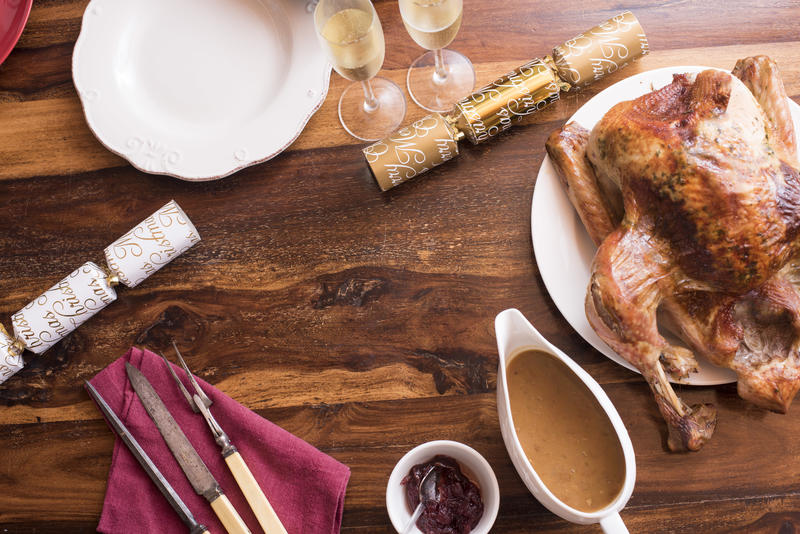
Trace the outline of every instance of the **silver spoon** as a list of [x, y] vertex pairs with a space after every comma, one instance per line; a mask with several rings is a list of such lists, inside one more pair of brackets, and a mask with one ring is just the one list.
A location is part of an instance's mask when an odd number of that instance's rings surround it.
[[434, 465], [426, 474], [420, 482], [419, 491], [419, 497], [420, 501], [413, 514], [407, 523], [401, 534], [409, 534], [424, 510], [424, 506], [427, 502], [436, 501], [438, 498], [438, 492], [437, 485], [442, 469], [440, 465]]

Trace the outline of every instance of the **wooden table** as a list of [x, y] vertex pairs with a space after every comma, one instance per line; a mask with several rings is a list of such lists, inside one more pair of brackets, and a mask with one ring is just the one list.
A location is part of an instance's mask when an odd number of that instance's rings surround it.
[[[570, 328], [554, 306], [538, 274], [530, 240], [530, 202], [546, 136], [591, 96], [624, 76], [662, 66], [703, 64], [731, 69], [737, 57], [767, 53], [779, 62], [788, 94], [800, 102], [800, 6], [796, 2], [684, 1], [630, 5], [649, 36], [653, 53], [633, 67], [559, 103], [490, 144], [464, 148], [461, 158], [384, 195], [366, 174], [358, 143], [337, 126], [336, 101], [346, 83], [334, 74], [327, 100], [298, 140], [283, 155], [219, 181], [198, 184], [144, 174], [103, 148], [86, 127], [70, 74], [71, 56], [86, 0], [37, 0], [19, 45], [0, 70], [0, 322], [10, 327], [8, 316], [85, 260], [101, 261], [103, 247], [170, 198], [175, 198], [193, 219], [205, 240], [136, 289], [120, 291], [120, 299], [0, 388], [0, 527], [4, 533], [92, 532], [98, 523], [114, 438], [80, 385], [133, 345], [162, 350], [175, 337], [198, 374], [250, 408], [350, 466], [353, 474], [346, 495], [343, 532], [392, 532], [384, 505], [385, 483], [394, 464], [413, 445], [436, 438], [468, 442], [490, 461], [499, 479], [502, 497], [495, 532], [599, 532], [599, 528], [571, 525], [550, 514], [528, 493], [513, 468], [500, 437], [495, 400], [497, 355], [492, 320], [503, 308], [518, 307], [550, 340], [582, 364], [605, 387], [631, 434], [639, 468], [635, 491], [623, 515], [632, 532], [795, 532], [800, 526], [800, 421], [796, 406], [784, 417], [752, 407], [737, 398], [735, 386], [680, 389], [688, 402], [715, 401], [720, 411], [716, 437], [698, 454], [671, 454], [665, 451], [665, 428], [642, 378], [599, 355]], [[453, 46], [474, 60], [481, 84], [627, 7], [613, 2], [529, 2], [525, 0], [467, 1], [463, 27]], [[388, 43], [384, 74], [402, 83], [407, 65], [421, 52], [403, 29], [395, 1], [377, 0]], [[408, 121], [424, 114], [409, 101]]]

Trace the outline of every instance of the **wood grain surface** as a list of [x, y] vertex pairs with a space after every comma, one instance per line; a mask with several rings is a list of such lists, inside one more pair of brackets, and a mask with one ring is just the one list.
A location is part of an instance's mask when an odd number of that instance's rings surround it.
[[[738, 57], [766, 53], [778, 61], [789, 96], [800, 103], [800, 4], [793, 1], [550, 2], [465, 0], [464, 24], [452, 47], [472, 58], [481, 84], [624, 9], [632, 9], [647, 32], [653, 52], [636, 65], [554, 105], [493, 142], [463, 149], [462, 157], [384, 195], [367, 174], [358, 143], [337, 126], [336, 102], [346, 82], [334, 74], [327, 100], [296, 142], [281, 156], [216, 182], [192, 183], [141, 173], [103, 148], [87, 128], [71, 78], [71, 56], [86, 0], [36, 0], [18, 47], [0, 67], [0, 320], [8, 328], [9, 316], [84, 260], [102, 261], [102, 248], [172, 197], [185, 209], [203, 235], [203, 242], [134, 289], [122, 289], [118, 300], [0, 388], [0, 533], [93, 532], [99, 519], [114, 437], [80, 385], [134, 345], [163, 350], [174, 337], [198, 374], [253, 410], [351, 467], [342, 528], [345, 533], [392, 533], [384, 503], [385, 485], [394, 463], [413, 446], [432, 439], [452, 439], [472, 445], [490, 461], [500, 482], [501, 506], [494, 533], [599, 532], [598, 527], [572, 525], [549, 513], [530, 495], [515, 472], [500, 437], [495, 398], [497, 356], [493, 326], [494, 315], [510, 306], [520, 309], [546, 337], [577, 360], [605, 387], [631, 434], [638, 468], [635, 492], [622, 514], [632, 533], [762, 532], [787, 534], [800, 530], [800, 424], [797, 405], [784, 416], [759, 410], [737, 398], [735, 386], [680, 388], [685, 401], [715, 401], [720, 411], [717, 433], [701, 453], [679, 455], [666, 452], [664, 427], [645, 382], [592, 349], [565, 322], [548, 295], [537, 270], [530, 239], [530, 203], [547, 135], [596, 92], [635, 72], [671, 65], [704, 65], [731, 68]], [[403, 84], [406, 67], [421, 51], [404, 31], [395, 1], [377, 0], [388, 48], [382, 74]], [[408, 122], [425, 114], [409, 100]]]

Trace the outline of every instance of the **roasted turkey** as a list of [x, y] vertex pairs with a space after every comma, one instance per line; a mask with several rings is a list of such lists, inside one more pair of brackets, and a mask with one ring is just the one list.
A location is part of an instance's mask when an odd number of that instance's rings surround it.
[[[738, 60], [732, 74], [717, 69], [674, 76], [672, 83], [639, 98], [614, 105], [590, 132], [573, 122], [550, 135], [546, 147], [570, 199], [597, 248], [585, 303], [588, 321], [605, 342], [640, 371], [649, 384], [668, 427], [668, 447], [673, 450], [699, 450], [710, 437], [716, 425], [716, 409], [710, 404], [689, 406], [678, 398], [667, 377], [680, 381], [696, 370], [698, 353], [715, 364], [736, 371], [739, 396], [766, 409], [785, 413], [800, 385], [800, 169], [793, 125], [784, 88], [776, 64], [765, 55]], [[659, 326], [676, 334], [688, 348], [671, 344], [660, 333]]]

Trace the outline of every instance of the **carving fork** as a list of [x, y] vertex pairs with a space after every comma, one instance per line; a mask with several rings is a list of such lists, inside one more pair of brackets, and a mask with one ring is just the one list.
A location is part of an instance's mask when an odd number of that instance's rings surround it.
[[161, 354], [167, 368], [193, 411], [202, 415], [207, 423], [216, 442], [220, 446], [222, 455], [242, 492], [255, 515], [265, 534], [288, 534], [281, 522], [240, 454], [209, 410], [213, 402], [200, 387], [181, 355], [173, 340], [172, 344], [177, 356], [193, 387], [194, 393], [190, 394], [173, 369], [166, 357]]

